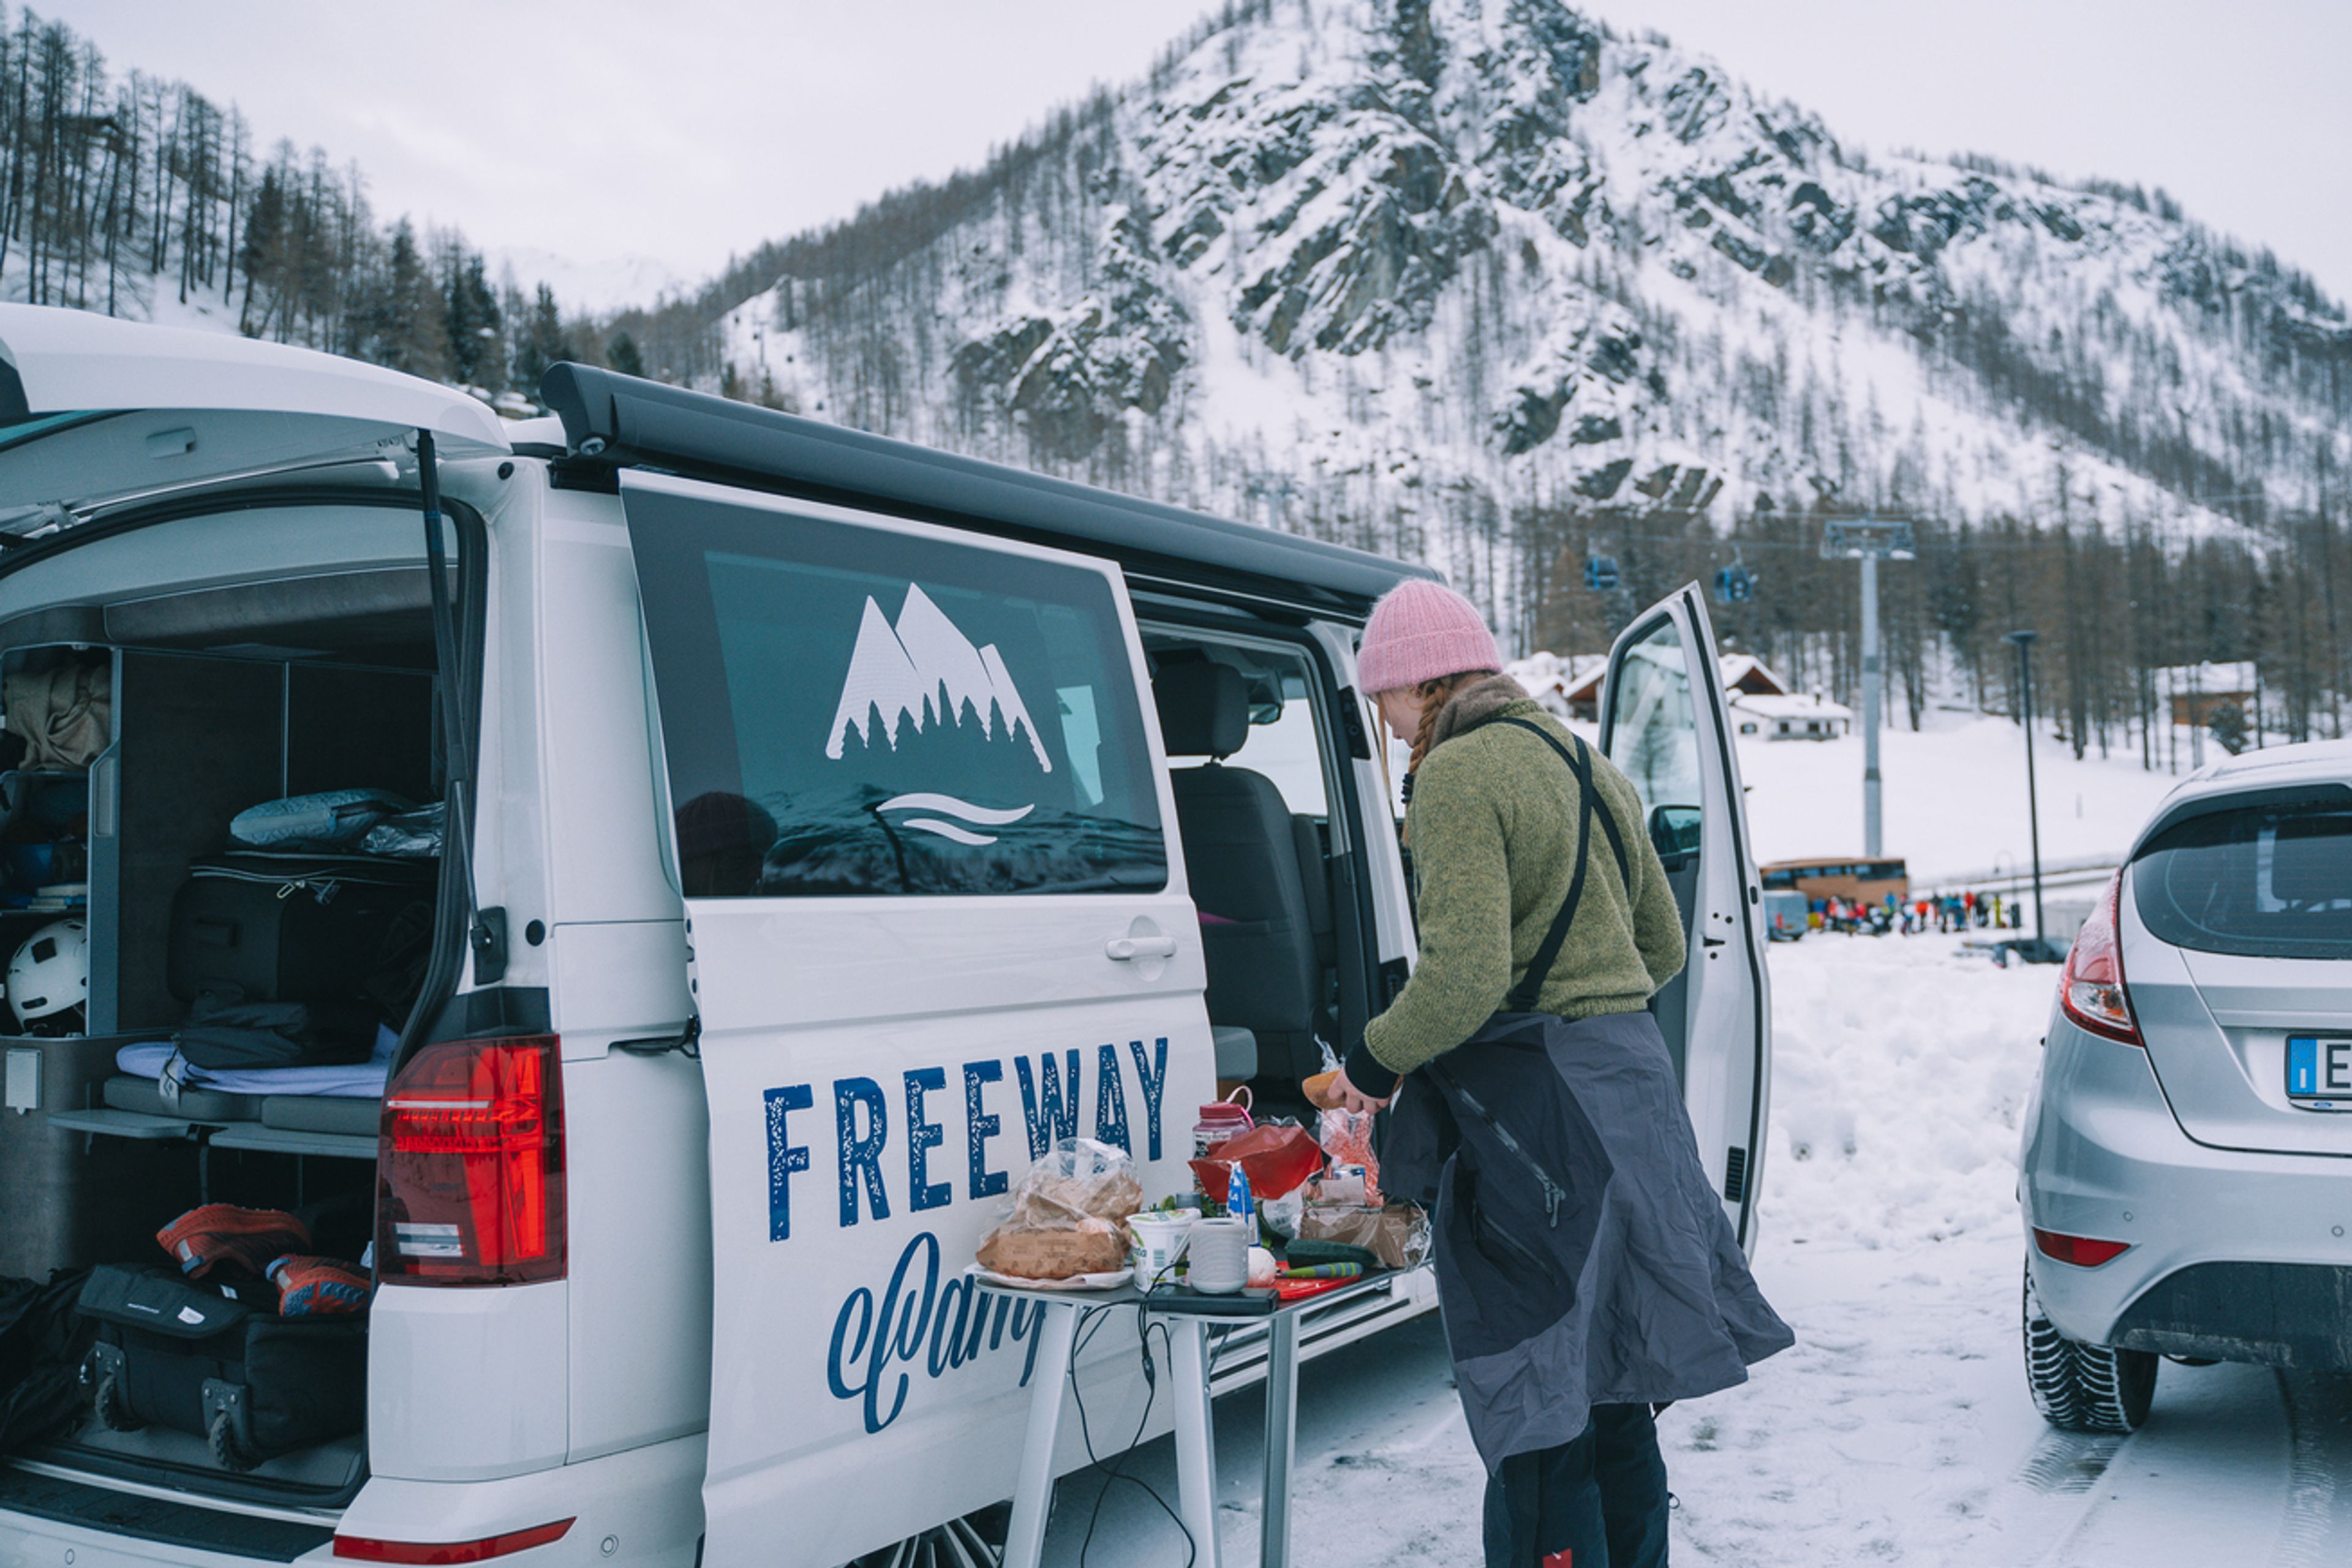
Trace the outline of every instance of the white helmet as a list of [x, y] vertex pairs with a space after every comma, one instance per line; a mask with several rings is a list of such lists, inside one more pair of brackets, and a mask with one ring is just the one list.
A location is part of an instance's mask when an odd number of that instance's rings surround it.
[[84, 921], [69, 919], [55, 921], [40, 929], [19, 947], [7, 965], [6, 1001], [21, 1025], [53, 1016], [85, 1005], [89, 989], [88, 936]]

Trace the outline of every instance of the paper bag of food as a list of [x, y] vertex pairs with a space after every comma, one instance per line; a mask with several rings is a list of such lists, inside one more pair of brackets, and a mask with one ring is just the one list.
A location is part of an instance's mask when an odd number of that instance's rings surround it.
[[1124, 1218], [1142, 1208], [1142, 1192], [1126, 1151], [1089, 1139], [1066, 1139], [1032, 1166], [1013, 1193], [1010, 1215], [982, 1240], [976, 1258], [984, 1268], [1022, 1279], [1062, 1279], [1126, 1268], [1130, 1243]]
[[1385, 1267], [1398, 1268], [1414, 1267], [1427, 1258], [1430, 1242], [1427, 1216], [1416, 1205], [1391, 1202], [1383, 1207], [1354, 1207], [1323, 1205], [1307, 1205], [1301, 1218], [1298, 1238], [1337, 1242], [1362, 1247], [1373, 1253]]

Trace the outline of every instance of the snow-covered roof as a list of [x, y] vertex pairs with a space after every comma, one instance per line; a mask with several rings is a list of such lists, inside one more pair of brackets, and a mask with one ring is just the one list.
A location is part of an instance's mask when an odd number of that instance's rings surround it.
[[1563, 695], [1597, 687], [1609, 661], [1607, 654], [1574, 654], [1563, 656], [1539, 649], [1520, 659], [1507, 662], [1505, 671], [1533, 695], [1548, 690]]
[[1727, 690], [1735, 690], [1752, 679], [1769, 684], [1774, 693], [1787, 693], [1790, 685], [1754, 655], [1735, 653], [1722, 656], [1719, 662], [1722, 682]]
[[1852, 710], [1842, 704], [1814, 695], [1789, 694], [1784, 695], [1737, 693], [1730, 698], [1730, 705], [1742, 711], [1770, 719], [1810, 720], [1832, 719], [1851, 721], [1853, 716]]
[[[1506, 665], [1506, 671], [1534, 694], [1549, 689], [1570, 702], [1596, 701], [1607, 669], [1608, 655], [1601, 653], [1560, 655], [1540, 650]], [[1737, 691], [1742, 681], [1757, 676], [1770, 683], [1776, 692], [1786, 692], [1788, 684], [1752, 654], [1729, 654], [1719, 658], [1722, 683], [1727, 691]]]

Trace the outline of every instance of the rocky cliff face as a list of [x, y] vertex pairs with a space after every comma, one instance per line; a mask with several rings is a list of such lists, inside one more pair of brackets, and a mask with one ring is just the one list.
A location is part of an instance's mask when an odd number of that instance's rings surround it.
[[2340, 465], [2352, 327], [2305, 279], [2198, 229], [2164, 201], [2118, 188], [2073, 188], [1999, 166], [1860, 156], [1801, 109], [1763, 99], [1698, 55], [1616, 35], [1554, 0], [1252, 0], [1172, 52], [1146, 81], [1071, 110], [973, 176], [889, 199], [842, 231], [777, 248], [783, 265], [719, 323], [734, 386], [799, 411], [1379, 548], [1425, 554], [1500, 605], [1525, 590], [1537, 518], [1556, 540], [1589, 518], [1662, 512], [1721, 526], [1751, 508], [1863, 502], [1958, 520], [2011, 516], [2185, 529], [2227, 526], [2206, 500], [2254, 494], [2281, 508], [2310, 503]]

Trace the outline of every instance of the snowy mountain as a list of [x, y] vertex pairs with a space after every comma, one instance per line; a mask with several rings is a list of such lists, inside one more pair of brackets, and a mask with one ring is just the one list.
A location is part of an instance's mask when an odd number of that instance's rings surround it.
[[1171, 51], [1146, 80], [1070, 109], [975, 174], [886, 196], [851, 223], [769, 247], [690, 302], [623, 320], [661, 366], [775, 406], [1435, 562], [1502, 610], [1541, 591], [1589, 526], [1631, 516], [1720, 531], [1761, 510], [1870, 505], [1948, 521], [2096, 524], [2184, 539], [2326, 503], [2344, 461], [2352, 324], [2306, 278], [2190, 224], [2166, 198], [2116, 186], [2075, 187], [1990, 163], [1863, 155], [1805, 110], [1762, 97], [1696, 53], [1619, 34], [1555, 0], [1246, 0]]
[[872, 596], [866, 599], [855, 647], [825, 750], [827, 758], [842, 759], [849, 732], [869, 749], [879, 741], [897, 750], [902, 722], [919, 735], [929, 726], [961, 728], [969, 707], [982, 738], [1007, 742], [1023, 733], [1043, 771], [1050, 774], [1054, 767], [1026, 708], [994, 644], [977, 648], [922, 590], [911, 583], [895, 627]]

